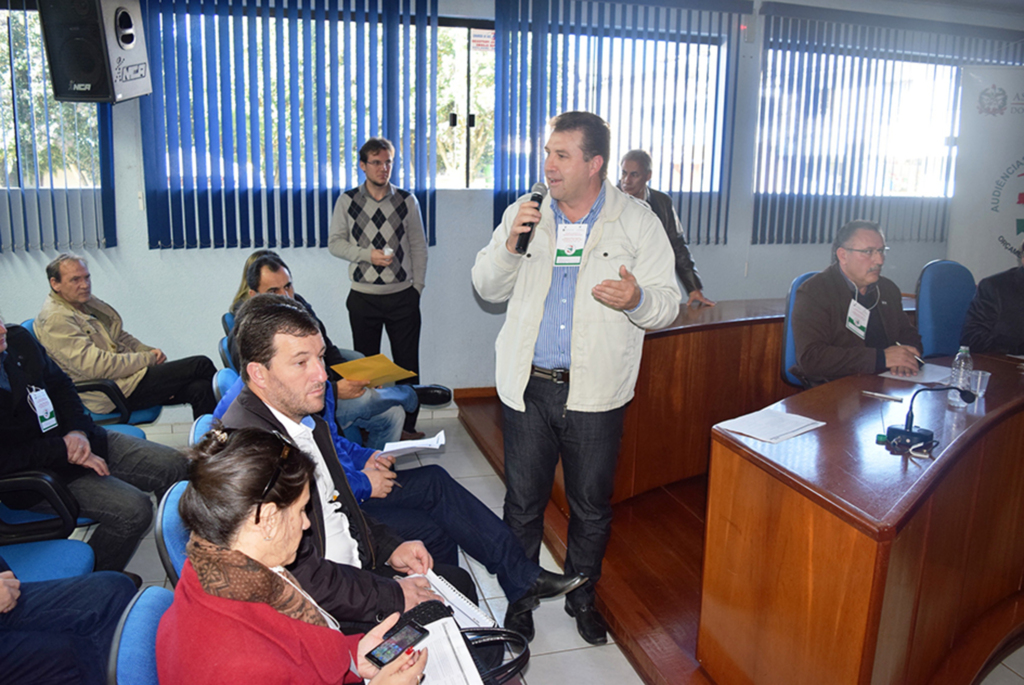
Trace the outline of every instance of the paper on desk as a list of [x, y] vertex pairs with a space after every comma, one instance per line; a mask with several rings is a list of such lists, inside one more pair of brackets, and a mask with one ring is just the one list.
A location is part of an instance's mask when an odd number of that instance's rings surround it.
[[938, 365], [932, 364], [926, 362], [916, 375], [910, 376], [899, 376], [887, 371], [878, 375], [882, 378], [887, 378], [902, 381], [921, 384], [947, 384], [951, 374], [951, 368]]
[[351, 380], [367, 381], [372, 388], [386, 383], [393, 382], [413, 377], [417, 374], [400, 367], [383, 354], [378, 354], [331, 366], [330, 368], [346, 379]]
[[719, 423], [717, 427], [751, 437], [758, 440], [775, 444], [825, 425], [825, 422], [818, 421], [801, 416], [771, 409], [764, 409], [756, 412]]
[[429, 635], [417, 645], [418, 649], [428, 649], [424, 682], [428, 684], [461, 685], [484, 685], [457, 624], [450, 616], [430, 623], [427, 627]]
[[380, 456], [392, 456], [396, 457], [426, 449], [438, 449], [445, 444], [445, 432], [442, 430], [432, 438], [426, 438], [418, 440], [410, 440], [386, 443]]
[[1007, 356], [1011, 357], [1012, 358], [1024, 360], [1024, 355], [1020, 355], [1008, 354]]

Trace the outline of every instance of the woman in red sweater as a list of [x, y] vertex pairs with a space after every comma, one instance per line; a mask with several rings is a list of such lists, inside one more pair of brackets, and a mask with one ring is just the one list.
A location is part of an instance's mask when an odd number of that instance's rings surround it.
[[157, 665], [162, 685], [182, 684], [321, 683], [362, 683], [365, 677], [374, 685], [412, 685], [419, 681], [427, 659], [426, 651], [404, 654], [379, 671], [364, 658], [367, 652], [381, 642], [383, 634], [398, 620], [395, 613], [364, 636], [347, 636], [339, 631], [336, 621], [303, 591], [285, 567], [294, 560], [303, 531], [310, 526], [305, 511], [314, 466], [312, 460], [281, 434], [254, 429], [245, 429], [229, 433], [214, 429], [194, 451], [189, 483], [179, 503], [183, 520], [192, 533], [174, 601], [160, 623], [157, 639]]

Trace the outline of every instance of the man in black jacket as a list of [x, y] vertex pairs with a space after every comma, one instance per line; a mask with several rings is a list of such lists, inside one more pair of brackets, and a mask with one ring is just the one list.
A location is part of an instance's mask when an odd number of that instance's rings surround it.
[[[49, 357], [28, 331], [19, 326], [5, 327], [0, 320], [0, 474], [39, 469], [50, 471], [66, 485], [79, 503], [81, 515], [99, 522], [88, 542], [95, 552], [95, 570], [124, 570], [152, 521], [152, 504], [147, 493], [152, 492], [159, 498], [172, 484], [186, 477], [187, 462], [179, 452], [171, 448], [104, 429], [95, 425], [87, 415], [71, 380]], [[13, 499], [8, 495], [4, 503], [28, 507], [38, 503], [38, 499]]]
[[716, 303], [704, 297], [702, 291], [703, 286], [690, 252], [679, 220], [670, 197], [666, 194], [650, 188], [648, 184], [652, 177], [652, 161], [650, 155], [643, 150], [637, 149], [628, 151], [623, 157], [621, 163], [620, 190], [647, 203], [660, 219], [672, 245], [676, 260], [676, 273], [688, 294], [687, 306], [696, 301], [705, 306], [714, 306]]
[[1024, 354], [1024, 241], [1018, 255], [1019, 266], [983, 279], [978, 284], [976, 294], [968, 310], [961, 337], [961, 345], [969, 346], [972, 352], [986, 352], [1008, 354]]
[[[434, 563], [421, 541], [402, 541], [387, 528], [363, 513], [359, 508], [336, 455], [328, 425], [316, 414], [323, 409], [326, 375], [323, 363], [324, 341], [315, 320], [294, 300], [276, 295], [257, 295], [243, 305], [236, 318], [237, 344], [245, 387], [223, 417], [225, 428], [255, 427], [278, 431], [289, 436], [302, 449], [310, 454], [317, 464], [314, 487], [307, 510], [312, 525], [304, 533], [295, 562], [288, 568], [309, 595], [347, 627], [363, 628], [396, 611], [400, 612], [436, 597], [423, 577], [394, 579], [396, 575], [425, 573]], [[460, 568], [439, 566], [434, 570], [475, 602], [475, 589], [468, 574]]]

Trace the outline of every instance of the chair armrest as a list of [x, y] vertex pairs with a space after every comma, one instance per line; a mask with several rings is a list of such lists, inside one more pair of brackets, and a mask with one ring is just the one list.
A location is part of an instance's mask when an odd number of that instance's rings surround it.
[[115, 423], [126, 424], [130, 424], [131, 411], [127, 407], [127, 401], [122, 391], [112, 380], [106, 379], [96, 379], [92, 380], [80, 381], [74, 383], [76, 389], [80, 394], [86, 392], [98, 391], [106, 395], [115, 406], [115, 412], [120, 415]]
[[0, 477], [0, 500], [5, 492], [33, 492], [43, 497], [55, 512], [57, 517], [44, 520], [13, 524], [0, 520], [0, 544], [18, 543], [54, 539], [67, 538], [76, 527], [79, 513], [79, 504], [71, 492], [49, 472], [41, 471], [24, 471]]

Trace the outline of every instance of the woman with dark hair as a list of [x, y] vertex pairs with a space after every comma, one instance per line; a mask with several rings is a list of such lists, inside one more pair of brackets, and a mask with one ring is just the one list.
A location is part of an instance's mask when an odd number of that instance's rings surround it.
[[303, 531], [310, 525], [305, 512], [314, 465], [311, 459], [283, 435], [256, 429], [244, 429], [228, 433], [216, 428], [193, 450], [188, 485], [178, 506], [185, 524], [192, 532], [174, 601], [160, 623], [157, 639], [157, 664], [161, 683], [240, 683], [362, 683], [365, 676], [375, 685], [408, 685], [418, 682], [426, 662], [426, 651], [406, 653], [379, 671], [364, 656], [381, 641], [384, 633], [398, 620], [395, 613], [364, 636], [346, 636], [339, 631], [337, 622], [304, 592], [285, 567], [294, 560]]

